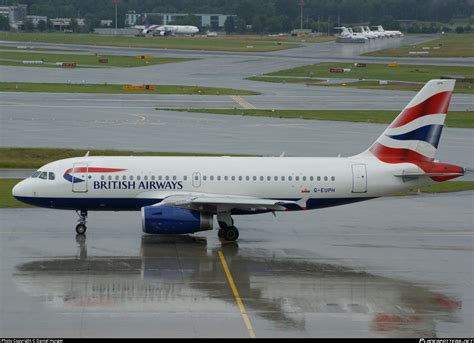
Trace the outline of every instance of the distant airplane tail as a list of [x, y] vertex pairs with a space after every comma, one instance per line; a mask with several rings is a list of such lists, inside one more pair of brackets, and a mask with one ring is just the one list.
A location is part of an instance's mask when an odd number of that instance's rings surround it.
[[142, 24], [146, 27], [150, 26], [150, 24], [146, 15], [147, 14], [141, 14], [141, 16], [140, 16]]
[[461, 167], [438, 163], [434, 161], [455, 83], [455, 80], [430, 80], [426, 84], [382, 134], [363, 155], [371, 154], [381, 161], [389, 164], [404, 163], [412, 163], [421, 168], [424, 172], [437, 174], [450, 173], [462, 174], [465, 170]]

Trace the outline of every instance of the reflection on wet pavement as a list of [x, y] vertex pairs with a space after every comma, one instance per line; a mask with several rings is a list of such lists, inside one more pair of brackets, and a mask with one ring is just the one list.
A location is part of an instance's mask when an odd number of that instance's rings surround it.
[[[457, 313], [462, 305], [460, 301], [411, 283], [374, 275], [335, 264], [321, 263], [306, 259], [275, 257], [271, 251], [239, 248], [236, 243], [209, 246], [206, 239], [187, 236], [144, 236], [135, 256], [95, 256], [91, 254], [85, 237], [77, 237], [78, 255], [40, 259], [18, 264], [13, 276], [15, 283], [26, 293], [59, 310], [114, 313], [151, 312], [217, 312], [235, 312], [235, 301], [216, 251], [222, 250], [237, 288], [254, 325], [255, 333], [259, 337], [259, 323], [263, 320], [279, 331], [293, 332], [296, 336], [309, 331], [317, 318], [331, 319], [336, 335], [339, 322], [348, 320], [364, 326], [371, 335], [397, 337], [408, 336], [433, 337], [437, 335], [435, 322], [454, 322], [458, 320]], [[234, 317], [239, 335], [245, 338], [245, 331], [238, 322], [240, 318]], [[184, 327], [192, 324], [183, 319]]]

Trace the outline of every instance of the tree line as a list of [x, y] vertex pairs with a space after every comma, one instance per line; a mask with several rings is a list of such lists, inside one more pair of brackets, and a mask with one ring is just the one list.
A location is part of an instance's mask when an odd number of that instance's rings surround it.
[[[415, 32], [425, 32], [442, 29], [444, 25], [457, 18], [471, 18], [474, 13], [472, 0], [305, 0], [303, 10], [303, 27], [323, 32], [331, 31], [333, 26], [357, 23], [381, 24], [388, 29], [400, 29]], [[118, 12], [117, 27], [124, 27], [125, 12], [133, 10], [137, 13], [220, 13], [237, 15], [226, 23], [226, 31], [231, 32], [287, 32], [294, 28], [300, 28], [300, 0], [141, 0], [120, 0], [117, 6]], [[101, 19], [115, 19], [115, 5], [109, 0], [2, 0], [1, 3], [6, 5], [21, 3], [28, 5], [28, 14], [47, 16], [49, 18], [85, 18], [86, 24], [85, 31], [98, 26]], [[179, 23], [192, 25], [198, 22], [193, 16], [188, 16], [186, 20], [179, 18]], [[422, 25], [418, 22], [427, 22], [438, 23]]]

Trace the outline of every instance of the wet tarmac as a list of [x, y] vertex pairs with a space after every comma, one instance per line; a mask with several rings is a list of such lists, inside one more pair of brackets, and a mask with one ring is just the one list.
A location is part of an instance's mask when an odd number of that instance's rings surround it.
[[242, 236], [236, 245], [219, 242], [215, 230], [190, 236], [151, 236], [140, 233], [140, 213], [91, 213], [87, 238], [76, 237], [73, 231], [76, 218], [72, 212], [42, 209], [1, 209], [0, 256], [0, 331], [3, 336], [108, 337], [249, 337], [249, 330], [244, 321], [218, 254], [223, 255], [256, 337], [447, 337], [472, 336], [474, 315], [473, 191], [447, 195], [429, 195], [384, 198], [342, 207], [299, 213], [235, 217]]

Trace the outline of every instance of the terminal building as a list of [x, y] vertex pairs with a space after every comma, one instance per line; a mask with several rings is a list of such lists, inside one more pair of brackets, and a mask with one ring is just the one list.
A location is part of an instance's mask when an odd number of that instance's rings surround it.
[[[220, 14], [180, 13], [143, 13], [148, 17], [158, 18], [160, 22], [155, 24], [163, 25], [167, 25], [180, 18], [185, 17], [191, 15], [198, 17], [201, 27], [208, 27], [214, 29], [222, 29], [228, 17], [232, 16], [236, 18], [236, 15]], [[129, 11], [125, 16], [125, 26], [142, 25], [140, 18], [143, 15], [134, 11]]]
[[27, 5], [21, 4], [17, 4], [19, 5], [9, 6], [0, 6], [0, 15], [8, 18], [11, 29], [19, 29], [23, 23], [24, 18], [25, 19], [27, 12]]

